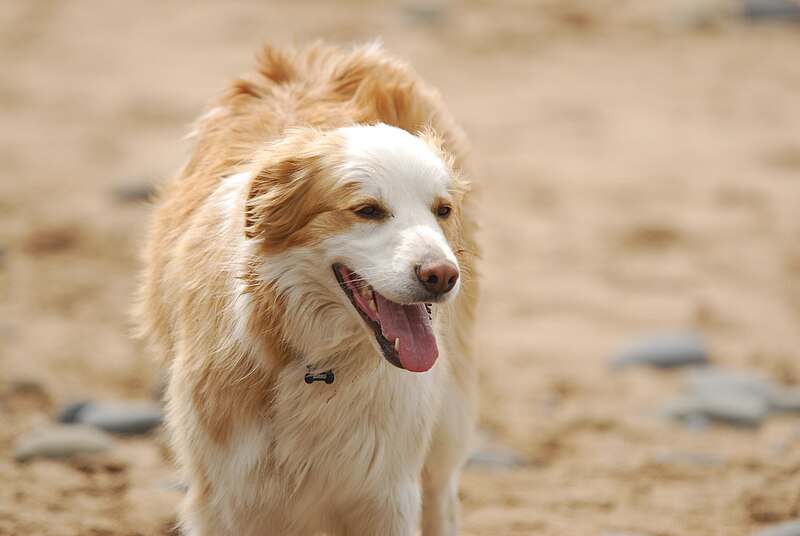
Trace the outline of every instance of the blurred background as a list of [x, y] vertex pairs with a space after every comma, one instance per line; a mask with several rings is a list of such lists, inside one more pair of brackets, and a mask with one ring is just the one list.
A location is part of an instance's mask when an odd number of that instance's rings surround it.
[[[436, 87], [471, 139], [483, 189], [484, 296], [477, 336], [480, 352], [480, 443], [461, 481], [464, 535], [747, 535], [800, 518], [800, 221], [800, 17], [797, 4], [772, 0], [546, 0], [357, 2], [15, 0], [3, 0], [0, 10], [0, 535], [168, 535], [182, 490], [160, 433], [106, 422], [146, 419], [147, 405], [159, 383], [149, 357], [131, 335], [129, 312], [149, 216], [151, 185], [176, 171], [190, 148], [182, 139], [206, 102], [233, 77], [249, 71], [260, 43], [303, 44], [319, 38], [347, 43], [380, 37], [388, 50], [406, 58]], [[77, 401], [89, 401], [100, 435], [65, 436], [57, 421], [92, 421]], [[49, 458], [71, 448], [83, 452], [66, 460]]]

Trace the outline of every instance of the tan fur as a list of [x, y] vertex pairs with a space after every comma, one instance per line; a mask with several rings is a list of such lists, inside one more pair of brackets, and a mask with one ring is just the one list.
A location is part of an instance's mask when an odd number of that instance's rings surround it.
[[[146, 251], [138, 314], [142, 332], [170, 370], [168, 421], [179, 459], [192, 485], [182, 516], [185, 528], [204, 534], [223, 534], [238, 522], [237, 534], [270, 533], [265, 523], [294, 528], [299, 535], [308, 529], [292, 519], [260, 519], [256, 512], [245, 519], [217, 519], [207, 513], [215, 503], [230, 501], [246, 512], [252, 490], [282, 489], [293, 472], [266, 460], [257, 468], [262, 482], [242, 482], [239, 490], [216, 490], [208, 471], [209, 464], [241, 440], [240, 433], [304, 408], [288, 408], [282, 389], [286, 372], [303, 361], [290, 337], [295, 308], [279, 290], [263, 282], [250, 255], [281, 255], [293, 248], [318, 246], [320, 238], [340, 233], [354, 225], [353, 203], [364, 203], [332, 174], [342, 156], [334, 129], [353, 124], [387, 123], [419, 136], [443, 158], [456, 176], [452, 217], [442, 227], [461, 264], [462, 292], [441, 314], [449, 365], [439, 385], [446, 392], [438, 414], [432, 417], [433, 431], [423, 476], [423, 534], [445, 534], [457, 527], [458, 507], [452, 468], [463, 464], [473, 425], [476, 382], [472, 335], [477, 294], [475, 193], [466, 179], [471, 173], [464, 136], [442, 105], [440, 97], [405, 64], [370, 46], [347, 49], [317, 44], [302, 50], [266, 47], [259, 55], [258, 71], [235, 82], [216, 100], [196, 126], [196, 146], [184, 169], [164, 187]], [[255, 176], [239, 201], [245, 209], [231, 222], [214, 205], [224, 193], [222, 178], [256, 169]], [[342, 533], [367, 534], [382, 530], [365, 503], [363, 514], [331, 512], [324, 522]], [[236, 248], [242, 237], [263, 239], [261, 251], [246, 252]], [[249, 321], [242, 328], [237, 294], [248, 297]], [[430, 440], [421, 436], [408, 440], [423, 450]], [[322, 442], [315, 431], [299, 441]], [[364, 418], [380, 423], [379, 412]], [[239, 329], [247, 335], [244, 340], [232, 336]]]

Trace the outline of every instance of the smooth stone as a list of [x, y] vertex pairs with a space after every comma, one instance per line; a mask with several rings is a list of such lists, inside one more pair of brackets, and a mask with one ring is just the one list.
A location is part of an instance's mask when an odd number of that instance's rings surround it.
[[794, 520], [779, 524], [767, 527], [757, 532], [751, 534], [750, 536], [800, 536], [800, 520]]
[[768, 405], [766, 399], [747, 392], [735, 393], [720, 391], [709, 391], [707, 392], [695, 392], [684, 395], [662, 409], [662, 414], [668, 418], [686, 420], [694, 418], [698, 415], [705, 416], [713, 420], [735, 425], [755, 427], [759, 426], [768, 413]]
[[23, 462], [37, 457], [58, 458], [66, 458], [78, 454], [93, 454], [110, 450], [114, 446], [111, 438], [103, 432], [91, 426], [77, 425], [58, 425], [41, 429], [19, 437], [14, 443], [14, 456], [17, 461]]
[[131, 184], [119, 185], [113, 188], [112, 193], [115, 199], [119, 202], [126, 203], [148, 201], [156, 199], [158, 194], [155, 184], [149, 183]]
[[770, 409], [777, 411], [792, 412], [800, 412], [800, 391], [776, 384], [765, 378], [743, 372], [705, 368], [694, 370], [690, 373], [688, 383], [690, 390], [697, 392], [716, 392], [745, 393], [760, 397], [766, 400]]
[[71, 403], [66, 406], [59, 412], [58, 421], [62, 423], [74, 423], [78, 422], [78, 416], [80, 413], [90, 402], [84, 401]]
[[691, 4], [673, 6], [666, 21], [674, 28], [680, 30], [696, 30], [709, 29], [715, 27], [724, 16], [717, 3], [712, 0], [696, 1]]
[[697, 333], [683, 331], [656, 333], [642, 338], [635, 341], [618, 353], [612, 360], [610, 364], [612, 368], [617, 369], [630, 365], [643, 364], [661, 368], [671, 368], [689, 365], [703, 365], [707, 363], [707, 351], [705, 342]]
[[44, 385], [40, 378], [33, 376], [20, 376], [11, 380], [11, 387], [14, 392], [22, 394], [36, 394], [40, 395], [45, 393]]
[[767, 417], [769, 406], [763, 398], [753, 395], [722, 393], [707, 393], [700, 395], [704, 410], [704, 414], [710, 418], [719, 421], [735, 425], [757, 427]]
[[800, 21], [800, 4], [786, 0], [742, 0], [742, 8], [744, 17], [756, 20], [773, 20]]
[[787, 388], [788, 387], [771, 385], [766, 394], [771, 409], [782, 412], [800, 412], [800, 390]]
[[439, 25], [444, 21], [445, 16], [444, 11], [442, 6], [429, 3], [418, 3], [405, 6], [404, 11], [409, 20], [415, 23], [422, 25], [434, 26]]
[[752, 394], [766, 398], [766, 393], [770, 383], [763, 378], [742, 372], [711, 368], [699, 368], [691, 371], [688, 376], [688, 385], [691, 390], [697, 392], [718, 391], [741, 392]]
[[140, 434], [145, 433], [160, 425], [162, 421], [162, 408], [157, 404], [152, 402], [138, 401], [133, 402], [108, 404], [92, 403], [86, 404], [75, 416], [78, 422], [92, 425], [108, 432], [124, 434]]
[[711, 423], [711, 419], [706, 415], [695, 413], [693, 413], [686, 416], [684, 419], [687, 429], [693, 433], [700, 434], [707, 432]]
[[677, 451], [666, 449], [658, 452], [653, 458], [653, 462], [660, 465], [668, 465], [705, 466], [712, 466], [724, 464], [723, 458], [717, 454], [709, 453], [686, 451]]
[[529, 465], [528, 461], [517, 453], [507, 449], [494, 446], [486, 446], [472, 452], [467, 462], [468, 467], [506, 470], [515, 469]]

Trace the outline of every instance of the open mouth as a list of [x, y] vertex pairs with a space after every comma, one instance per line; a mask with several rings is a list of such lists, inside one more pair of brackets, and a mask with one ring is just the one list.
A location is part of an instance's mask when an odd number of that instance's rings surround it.
[[392, 302], [377, 292], [360, 276], [342, 265], [333, 265], [334, 273], [341, 287], [359, 314], [372, 329], [384, 357], [394, 366], [414, 372], [425, 372], [432, 367], [439, 353], [430, 318], [430, 305], [422, 303], [404, 304]]

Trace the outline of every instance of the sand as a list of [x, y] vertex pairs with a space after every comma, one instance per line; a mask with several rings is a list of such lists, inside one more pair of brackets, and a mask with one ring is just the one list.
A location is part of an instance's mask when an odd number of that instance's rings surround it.
[[800, 419], [790, 415], [772, 417], [756, 430], [714, 425], [700, 432], [659, 418], [657, 410], [683, 388], [683, 371], [609, 370], [608, 360], [631, 339], [659, 329], [692, 328], [704, 334], [715, 366], [748, 370], [793, 385], [800, 379], [800, 26], [742, 21], [735, 2], [569, 0], [372, 3], [352, 2], [141, 2], [6, 0], [0, 14], [0, 535], [167, 535], [181, 494], [162, 435], [117, 439], [112, 453], [68, 461], [14, 462], [11, 444], [18, 435], [54, 420], [59, 408], [74, 399], [112, 400], [151, 397], [158, 378], [141, 344], [130, 337], [129, 313], [150, 206], [145, 202], [121, 202], [114, 190], [168, 177], [181, 163], [189, 147], [181, 139], [205, 102], [233, 76], [246, 71], [259, 44], [381, 38], [387, 48], [409, 59], [441, 92], [470, 135], [483, 187], [484, 295], [479, 326], [481, 426], [495, 444], [517, 452], [531, 463], [516, 470], [467, 469], [461, 483], [463, 535], [593, 535], [615, 530], [660, 535], [745, 535], [767, 524], [800, 517]]

